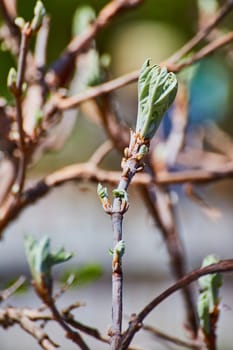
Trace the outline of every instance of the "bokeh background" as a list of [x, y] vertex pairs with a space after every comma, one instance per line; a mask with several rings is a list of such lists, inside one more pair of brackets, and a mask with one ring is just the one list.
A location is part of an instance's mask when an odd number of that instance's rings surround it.
[[[96, 194], [96, 186], [85, 183], [69, 184], [56, 189], [38, 203], [27, 209], [6, 231], [0, 245], [0, 283], [2, 288], [11, 280], [21, 274], [29, 275], [23, 247], [23, 237], [27, 232], [38, 238], [47, 234], [51, 239], [54, 247], [65, 245], [66, 249], [74, 251], [75, 255], [71, 262], [56, 270], [56, 279], [64, 275], [64, 271], [89, 267], [90, 279], [86, 276], [58, 302], [62, 307], [76, 300], [84, 301], [87, 305], [77, 310], [75, 314], [79, 321], [98, 327], [104, 332], [110, 327], [111, 307], [111, 258], [107, 250], [112, 247], [111, 226], [110, 221], [101, 208]], [[97, 46], [100, 52], [110, 54], [111, 58], [109, 77], [113, 78], [140, 67], [144, 60], [149, 57], [156, 63], [166, 58], [185, 43], [197, 31], [197, 2], [193, 0], [145, 0], [144, 5], [123, 14], [97, 35]], [[172, 282], [169, 265], [169, 258], [161, 235], [145, 207], [139, 193], [133, 187], [130, 191], [130, 209], [124, 219], [124, 238], [126, 242], [126, 253], [124, 259], [125, 325], [129, 315], [140, 310], [143, 306]], [[202, 208], [185, 197], [181, 187], [172, 188], [178, 199], [175, 212], [181, 237], [184, 243], [189, 270], [200, 266], [203, 257], [211, 253], [223, 258], [232, 258], [233, 238], [232, 230], [233, 188], [231, 179], [198, 188], [203, 197], [219, 213], [211, 219]], [[195, 73], [190, 89], [190, 128], [198, 128], [211, 120], [231, 136], [233, 132], [232, 113], [232, 90], [233, 60], [225, 58], [226, 54], [222, 50], [195, 66]], [[79, 111], [74, 111], [77, 119], [72, 135], [61, 151], [47, 153], [30, 170], [30, 181], [34, 181], [48, 173], [63, 166], [76, 162], [85, 161], [106, 138], [104, 131]], [[72, 36], [72, 18], [77, 7], [85, 4], [92, 5], [98, 13], [106, 1], [46, 0], [44, 3], [51, 18], [51, 27], [48, 45], [48, 66], [52, 63], [63, 50]], [[184, 336], [184, 315], [182, 301], [178, 293], [156, 309], [148, 319], [156, 327], [169, 333]], [[222, 293], [223, 302], [219, 326], [219, 340], [222, 350], [231, 350], [233, 341], [232, 326], [233, 318], [232, 275], [226, 276]], [[135, 115], [137, 106], [136, 85], [134, 84], [115, 93], [115, 101], [120, 117], [132, 127], [135, 122]], [[19, 345], [26, 350], [40, 348], [31, 338], [16, 327], [6, 331], [0, 330], [1, 349], [9, 350]], [[6, 78], [9, 68], [15, 63], [8, 52], [0, 51], [0, 94], [11, 99], [5, 87]], [[10, 299], [11, 305], [34, 306], [41, 304], [31, 289]], [[170, 349], [166, 343], [153, 343], [154, 339], [143, 332], [136, 337], [136, 343], [146, 349]], [[31, 19], [34, 1], [18, 0], [19, 14], [25, 18]], [[54, 339], [63, 344], [64, 348], [74, 349], [74, 345], [67, 342], [55, 324], [49, 327]], [[113, 151], [104, 162], [105, 168], [120, 169], [120, 156]], [[221, 24], [222, 28], [232, 29], [233, 16], [229, 15]], [[94, 350], [105, 349], [104, 345], [88, 340]]]

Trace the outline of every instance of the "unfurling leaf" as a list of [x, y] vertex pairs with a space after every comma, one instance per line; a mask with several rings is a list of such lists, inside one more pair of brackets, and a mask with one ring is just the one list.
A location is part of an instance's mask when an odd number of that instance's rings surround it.
[[24, 238], [25, 244], [25, 248], [26, 254], [31, 272], [33, 278], [35, 283], [39, 289], [43, 288], [44, 283], [48, 290], [51, 286], [52, 279], [51, 274], [51, 269], [53, 265], [61, 263], [67, 261], [74, 255], [65, 251], [64, 248], [60, 248], [57, 252], [52, 253], [50, 250], [50, 240], [48, 237], [44, 237], [39, 241], [35, 240], [32, 236], [28, 235]]
[[145, 139], [151, 139], [154, 135], [159, 126], [159, 125], [164, 114], [173, 102], [177, 92], [178, 84], [177, 79], [174, 73], [168, 72], [166, 67], [161, 67], [157, 65], [150, 67], [150, 60], [148, 60], [143, 64], [138, 81], [138, 112], [136, 128], [136, 132], [140, 134]]

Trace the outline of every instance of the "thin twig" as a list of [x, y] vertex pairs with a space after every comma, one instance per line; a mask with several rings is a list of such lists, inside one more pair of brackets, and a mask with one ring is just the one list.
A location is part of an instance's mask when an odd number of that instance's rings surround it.
[[86, 50], [89, 46], [99, 30], [105, 28], [112, 20], [116, 16], [123, 10], [128, 8], [132, 8], [140, 4], [144, 0], [118, 0], [116, 1], [112, 0], [101, 10], [96, 20], [81, 34], [73, 39], [68, 46], [62, 55], [52, 66], [46, 75], [46, 81], [49, 87], [52, 88], [62, 86], [66, 84], [70, 77], [73, 71], [77, 55]]
[[0, 302], [5, 301], [7, 299], [17, 291], [24, 283], [26, 279], [24, 276], [20, 276], [10, 287], [1, 292], [0, 293]]
[[[54, 63], [47, 75], [46, 80], [49, 86], [57, 86], [64, 84], [73, 69], [75, 57], [90, 44], [93, 38], [100, 29], [105, 27], [115, 15], [117, 15], [122, 8], [132, 7], [137, 5], [143, 1], [138, 0], [131, 1], [112, 1], [103, 8], [96, 20], [83, 34], [78, 37], [73, 39], [59, 60]], [[192, 39], [173, 55], [169, 60], [171, 64], [179, 60], [211, 32], [224, 17], [229, 13], [232, 8], [232, 1], [229, 1], [222, 9], [221, 8], [215, 18], [204, 28], [199, 31], [193, 39]], [[113, 88], [113, 84], [111, 87], [113, 90], [120, 87], [137, 80], [140, 71], [136, 71], [124, 77], [127, 82], [120, 80], [116, 81], [117, 87]], [[94, 93], [93, 89], [91, 93]], [[108, 90], [109, 93], [112, 90]], [[92, 96], [92, 98], [97, 96]]]
[[[99, 85], [95, 87], [89, 88], [83, 92], [77, 94], [73, 96], [61, 99], [56, 99], [56, 109], [63, 110], [71, 109], [78, 106], [80, 104], [89, 99], [95, 98], [98, 96], [106, 94], [125, 86], [131, 83], [136, 82], [139, 76], [140, 71], [138, 70], [126, 74], [120, 77]], [[184, 68], [189, 66], [197, 62], [216, 51], [218, 49], [228, 44], [233, 41], [233, 32], [230, 32], [214, 40], [205, 46], [199, 51], [195, 54], [179, 63], [174, 63], [170, 62], [170, 58], [158, 64], [161, 66], [167, 66], [168, 70], [177, 73]]]
[[74, 319], [72, 315], [66, 315], [65, 313], [64, 317], [66, 322], [72, 326], [73, 328], [77, 329], [82, 332], [96, 339], [105, 343], [110, 343], [110, 341], [109, 337], [105, 337], [96, 329], [83, 324]]
[[49, 298], [50, 301], [47, 304], [53, 316], [54, 320], [58, 322], [62, 328], [66, 331], [66, 335], [68, 339], [70, 339], [76, 344], [83, 350], [89, 350], [89, 348], [79, 333], [75, 331], [73, 331], [65, 321], [63, 318], [63, 317], [59, 312], [55, 304], [52, 299], [53, 298]]
[[179, 346], [185, 347], [189, 349], [200, 349], [200, 344], [194, 341], [193, 342], [189, 341], [182, 340], [173, 336], [167, 334], [149, 325], [147, 325], [143, 324], [142, 329], [149, 332], [156, 337]]
[[[109, 171], [98, 168], [88, 162], [68, 166], [47, 176], [23, 192], [18, 203], [9, 211], [0, 213], [0, 229], [1, 235], [4, 228], [20, 214], [24, 208], [34, 203], [43, 197], [54, 188], [71, 181], [80, 181], [87, 180], [96, 183], [102, 183], [117, 184], [121, 175], [121, 173], [117, 171]], [[138, 173], [136, 177], [132, 180], [132, 184], [137, 185], [162, 184], [160, 185], [179, 184], [189, 182], [201, 184], [209, 183], [233, 177], [233, 163], [231, 161], [217, 169], [211, 171], [205, 170], [187, 170], [176, 172], [158, 173], [155, 180], [151, 175], [144, 173]]]
[[233, 259], [228, 260], [223, 260], [218, 263], [207, 266], [193, 271], [189, 273], [179, 280], [174, 284], [159, 295], [143, 308], [132, 320], [129, 324], [128, 328], [124, 334], [122, 340], [119, 350], [126, 350], [133, 338], [137, 331], [142, 327], [142, 323], [144, 319], [148, 316], [151, 311], [155, 309], [157, 305], [158, 305], [167, 298], [174, 293], [180, 289], [183, 288], [196, 280], [201, 276], [218, 272], [233, 272]]
[[205, 27], [200, 29], [192, 39], [173, 55], [168, 60], [172, 63], [177, 62], [182, 57], [192, 50], [197, 44], [207, 37], [210, 32], [214, 29], [215, 29], [217, 25], [221, 22], [224, 17], [229, 14], [233, 7], [233, 2], [232, 0], [228, 0], [223, 6], [217, 13], [215, 17], [211, 19], [211, 20]]
[[[171, 271], [176, 280], [177, 280], [186, 274], [186, 260], [184, 248], [179, 234], [170, 192], [166, 186], [146, 185], [141, 187], [142, 197], [153, 218], [160, 229], [169, 255]], [[196, 315], [192, 292], [190, 286], [185, 287], [181, 290], [185, 305], [186, 317], [187, 326], [194, 337], [197, 335], [198, 326], [197, 324]]]
[[[39, 316], [37, 312], [34, 310], [14, 308], [12, 307], [8, 307], [5, 309], [0, 309], [0, 324], [5, 328], [12, 326], [15, 324], [19, 324], [22, 329], [28, 333], [34, 338], [38, 341], [39, 345], [45, 350], [54, 350], [58, 348], [58, 345], [50, 339], [48, 335], [41, 327], [37, 327], [34, 321], [30, 316]], [[40, 317], [37, 319], [44, 319], [40, 313]]]
[[205, 46], [191, 57], [176, 65], [174, 67], [173, 72], [177, 72], [184, 68], [189, 66], [196, 62], [200, 61], [200, 60], [216, 51], [218, 49], [223, 47], [227, 45], [233, 41], [233, 32], [231, 31], [222, 36], [215, 39]]
[[16, 193], [18, 197], [23, 190], [25, 178], [26, 170], [26, 157], [25, 138], [25, 134], [23, 125], [22, 106], [22, 87], [24, 79], [26, 66], [26, 60], [29, 42], [31, 35], [31, 30], [29, 22], [22, 31], [22, 35], [20, 49], [18, 66], [16, 84], [15, 98], [16, 110], [16, 119], [18, 128], [19, 140], [19, 146], [20, 154], [17, 177], [15, 184], [17, 187]]
[[[170, 260], [170, 268], [176, 280], [177, 280], [186, 274], [186, 262], [185, 251], [179, 233], [174, 205], [171, 196], [169, 185], [150, 185], [146, 186], [143, 186], [143, 198], [146, 202], [156, 223], [159, 225], [166, 245]], [[181, 83], [179, 87], [171, 117], [171, 130], [167, 139], [159, 143], [153, 150], [150, 158], [150, 162], [153, 170], [151, 175], [156, 178], [159, 173], [167, 172], [169, 168], [175, 164], [178, 155], [183, 146], [187, 121], [188, 115], [188, 95], [187, 88]], [[182, 289], [182, 293], [185, 304], [186, 318], [187, 326], [194, 337], [196, 337], [198, 329], [196, 314], [196, 308], [193, 301], [192, 289], [189, 287]]]
[[148, 142], [141, 138], [139, 134], [131, 132], [129, 147], [125, 152], [125, 157], [122, 161], [122, 173], [116, 190], [120, 195], [115, 194], [115, 196], [111, 210], [111, 214], [113, 233], [113, 247], [112, 274], [112, 325], [110, 333], [111, 339], [111, 349], [114, 350], [118, 349], [121, 340], [122, 320], [122, 311], [123, 307], [122, 294], [123, 282], [122, 257], [124, 250], [121, 253], [116, 250], [122, 239], [122, 224], [124, 215], [128, 208], [127, 190], [133, 178], [138, 171], [142, 170], [141, 160], [138, 156], [140, 148], [143, 144], [148, 146]]
[[113, 149], [113, 145], [111, 141], [109, 140], [107, 140], [98, 148], [97, 149], [92, 155], [89, 160], [89, 162], [96, 166], [100, 165], [99, 164], [108, 153]]

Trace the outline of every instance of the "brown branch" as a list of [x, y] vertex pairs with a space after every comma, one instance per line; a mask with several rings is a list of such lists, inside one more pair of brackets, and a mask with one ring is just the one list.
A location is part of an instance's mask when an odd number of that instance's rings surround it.
[[184, 68], [189, 66], [196, 62], [200, 61], [200, 60], [216, 51], [218, 49], [223, 47], [227, 45], [233, 41], [233, 32], [231, 31], [212, 41], [191, 57], [185, 60], [179, 64], [175, 65], [173, 70], [171, 71], [178, 72]]
[[[88, 99], [94, 98], [100, 95], [108, 93], [135, 81], [137, 80], [139, 75], [139, 71], [134, 71], [123, 76], [106, 83], [100, 85], [94, 88], [90, 88], [84, 92], [80, 93], [76, 96], [73, 96], [58, 102], [58, 108], [62, 110], [70, 108], [77, 106], [82, 102]], [[221, 9], [219, 11], [215, 18], [204, 28], [197, 33], [193, 39], [192, 39], [173, 55], [164, 62], [160, 64], [167, 65], [169, 70], [178, 72], [184, 66], [179, 66], [177, 67], [175, 63], [177, 62], [188, 52], [210, 33], [223, 18], [229, 13], [233, 6], [232, 1], [228, 1], [228, 3]], [[81, 36], [75, 39], [76, 41], [77, 48], [85, 46], [87, 38], [91, 41], [95, 34], [92, 27], [90, 27], [87, 32], [86, 32]], [[55, 84], [59, 77], [59, 69], [55, 68], [54, 67], [54, 71], [48, 72], [47, 76], [47, 80], [52, 82], [50, 83]], [[196, 57], [196, 59], [191, 62], [189, 60], [189, 65], [195, 62], [201, 58]], [[65, 67], [65, 53], [59, 65], [60, 66], [63, 59]], [[106, 6], [109, 6], [113, 3], [111, 3]], [[79, 43], [77, 46], [77, 41]], [[203, 58], [204, 56], [200, 57]]]
[[133, 318], [129, 324], [128, 328], [125, 332], [123, 336], [121, 344], [118, 350], [127, 350], [129, 345], [137, 331], [142, 327], [142, 323], [144, 319], [148, 316], [150, 312], [156, 308], [159, 304], [171, 295], [180, 289], [185, 287], [196, 280], [201, 276], [218, 272], [233, 272], [233, 259], [228, 260], [223, 260], [218, 263], [207, 266], [193, 271], [189, 273], [179, 280], [174, 284], [159, 295], [148, 304]]
[[92, 155], [89, 160], [89, 162], [96, 166], [100, 165], [99, 164], [108, 153], [113, 149], [113, 145], [111, 141], [109, 140], [108, 140], [102, 144]]
[[[141, 71], [137, 70], [110, 81], [88, 89], [76, 95], [69, 97], [60, 99], [56, 99], [56, 109], [63, 110], [71, 109], [77, 106], [83, 102], [89, 99], [95, 98], [98, 96], [109, 93], [124, 86], [137, 81], [140, 72]], [[214, 40], [205, 46], [199, 51], [195, 54], [183, 61], [179, 63], [174, 63], [170, 61], [170, 58], [164, 61], [159, 63], [159, 65], [167, 67], [169, 71], [177, 73], [184, 68], [189, 66], [195, 63], [214, 52], [218, 49], [228, 44], [233, 41], [233, 32], [230, 32]]]
[[[152, 185], [142, 186], [142, 197], [151, 213], [155, 222], [159, 227], [166, 245], [170, 260], [170, 268], [176, 280], [186, 274], [186, 260], [184, 248], [179, 233], [176, 217], [175, 208], [172, 200], [169, 185]], [[152, 176], [157, 177], [161, 173], [166, 173], [170, 167], [176, 163], [176, 159], [183, 145], [186, 127], [188, 111], [188, 95], [185, 86], [181, 84], [179, 87], [178, 92], [171, 117], [171, 131], [166, 141], [162, 141], [153, 149], [150, 160]], [[193, 337], [196, 337], [198, 329], [195, 306], [193, 301], [192, 288], [188, 287], [182, 290], [183, 299], [185, 303], [186, 319], [187, 324]]]
[[0, 325], [5, 328], [12, 326], [15, 324], [19, 324], [21, 328], [31, 335], [32, 337], [36, 339], [41, 347], [45, 350], [53, 350], [57, 349], [58, 345], [49, 338], [49, 337], [42, 328], [36, 326], [34, 321], [31, 317], [38, 313], [33, 310], [15, 308], [11, 307], [7, 307], [6, 309], [0, 309]]
[[188, 341], [182, 340], [173, 336], [167, 334], [149, 325], [147, 325], [143, 324], [142, 327], [143, 330], [148, 331], [148, 332], [156, 337], [176, 345], [179, 346], [185, 347], [189, 349], [192, 349], [201, 350], [200, 345], [195, 341]]
[[29, 40], [32, 33], [31, 28], [29, 23], [25, 25], [22, 31], [22, 35], [19, 56], [18, 68], [17, 73], [16, 84], [16, 88], [14, 93], [15, 97], [16, 111], [16, 118], [18, 130], [19, 138], [19, 147], [20, 155], [18, 167], [18, 171], [16, 179], [14, 186], [17, 186], [16, 191], [16, 195], [18, 196], [21, 194], [24, 184], [26, 172], [26, 158], [25, 137], [25, 133], [23, 125], [22, 106], [22, 87], [24, 79], [26, 67], [26, 59], [28, 50]]
[[192, 39], [173, 55], [168, 60], [172, 63], [177, 62], [182, 57], [192, 50], [195, 46], [208, 36], [208, 35], [222, 20], [225, 16], [229, 14], [233, 7], [233, 2], [232, 0], [228, 0], [223, 6], [217, 13], [215, 17], [211, 19], [211, 21], [204, 27], [200, 29]]
[[[30, 187], [22, 193], [19, 202], [8, 212], [4, 211], [0, 212], [0, 231], [2, 235], [3, 229], [21, 213], [23, 209], [39, 200], [54, 188], [70, 181], [90, 181], [96, 183], [105, 183], [114, 184], [118, 183], [121, 173], [117, 171], [109, 171], [98, 168], [88, 162], [86, 163], [76, 164], [68, 166], [49, 175], [44, 178], [31, 187]], [[222, 165], [221, 169], [217, 169], [212, 171], [202, 170], [191, 170], [175, 172], [170, 172], [158, 174], [157, 175], [156, 179], [145, 173], [140, 173], [132, 180], [132, 184], [138, 185], [161, 184], [159, 185], [179, 184], [189, 182], [200, 184], [208, 183], [224, 179], [233, 177], [233, 163], [229, 162], [228, 164]]]
[[[160, 229], [168, 252], [170, 263], [170, 269], [176, 280], [177, 280], [186, 274], [186, 260], [184, 248], [179, 234], [173, 205], [169, 189], [165, 186], [159, 185], [145, 185], [141, 187], [142, 197], [154, 220]], [[181, 291], [185, 303], [186, 319], [187, 326], [194, 337], [197, 335], [198, 328], [195, 309], [191, 287], [187, 286]]]
[[64, 314], [64, 318], [66, 322], [74, 328], [96, 339], [105, 343], [110, 343], [110, 341], [109, 337], [105, 337], [96, 329], [83, 324], [76, 320], [74, 318], [71, 314]]
[[[16, 324], [19, 324], [26, 332], [30, 334], [37, 339], [42, 348], [46, 350], [54, 350], [59, 346], [50, 339], [47, 334], [43, 331], [41, 327], [36, 327], [35, 324], [36, 321], [44, 321], [42, 322], [55, 321], [51, 313], [46, 313], [38, 309], [33, 309], [12, 307], [8, 307], [5, 309], [0, 309], [0, 326], [7, 328]], [[109, 338], [105, 337], [96, 329], [83, 324], [78, 322], [73, 319], [72, 315], [67, 316], [65, 311], [63, 315], [66, 322], [70, 324], [71, 326], [96, 339], [104, 343], [109, 343]], [[129, 350], [141, 350], [138, 348], [134, 347], [130, 347]]]
[[65, 330], [67, 338], [71, 340], [81, 348], [79, 349], [85, 350], [89, 350], [89, 348], [79, 333], [75, 331], [73, 331], [65, 321], [63, 317], [59, 312], [53, 300], [53, 299], [48, 296], [47, 300], [46, 298], [46, 303], [51, 312], [53, 316], [53, 319]]
[[112, 0], [101, 10], [96, 20], [87, 28], [85, 32], [74, 38], [70, 43], [62, 55], [52, 66], [46, 75], [46, 82], [50, 88], [64, 86], [69, 79], [73, 71], [77, 55], [89, 48], [90, 45], [93, 39], [99, 30], [105, 28], [112, 21], [113, 17], [117, 16], [122, 10], [136, 6], [140, 4], [144, 0]]
[[26, 279], [25, 278], [24, 276], [20, 276], [10, 287], [1, 292], [0, 293], [0, 302], [7, 300], [10, 296], [14, 294], [24, 283]]

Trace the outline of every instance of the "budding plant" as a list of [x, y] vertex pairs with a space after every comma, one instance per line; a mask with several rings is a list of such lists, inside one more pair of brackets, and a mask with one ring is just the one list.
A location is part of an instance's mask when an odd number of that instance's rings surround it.
[[[54, 252], [47, 236], [37, 240], [28, 234], [24, 239], [25, 250], [32, 279], [32, 284], [41, 304], [37, 308], [6, 306], [0, 308], [0, 327], [7, 329], [16, 324], [35, 339], [43, 350], [55, 350], [61, 345], [52, 340], [46, 329], [47, 323], [56, 322], [61, 328], [67, 339], [72, 341], [80, 350], [91, 350], [85, 337], [89, 337], [114, 350], [140, 349], [131, 344], [137, 332], [143, 328], [162, 340], [178, 347], [200, 350], [217, 350], [217, 324], [220, 312], [220, 288], [222, 284], [222, 272], [233, 272], [233, 259], [219, 260], [213, 255], [206, 256], [201, 267], [190, 272], [186, 270], [185, 251], [180, 238], [174, 207], [174, 197], [171, 193], [171, 186], [175, 184], [181, 186], [186, 196], [193, 200], [210, 215], [211, 209], [195, 191], [194, 186], [233, 177], [232, 140], [222, 132], [209, 136], [204, 128], [198, 144], [198, 151], [188, 143], [189, 99], [193, 77], [198, 69], [189, 68], [221, 47], [226, 46], [224, 53], [232, 63], [232, 49], [228, 44], [233, 41], [233, 32], [217, 28], [218, 24], [233, 8], [233, 1], [228, 1], [218, 10], [219, 2], [215, 0], [197, 0], [199, 30], [195, 36], [164, 62], [152, 65], [148, 58], [139, 70], [108, 81], [110, 56], [98, 50], [97, 33], [104, 29], [118, 16], [144, 2], [143, 0], [111, 0], [96, 14], [93, 8], [85, 4], [74, 12], [71, 40], [51, 65], [47, 61], [47, 43], [49, 35], [50, 21], [43, 3], [39, 0], [35, 4], [32, 16], [28, 21], [17, 15], [16, 2], [4, 0], [0, 3], [4, 31], [0, 26], [0, 38], [15, 59], [16, 66], [9, 69], [7, 84], [13, 102], [0, 97], [0, 240], [5, 229], [29, 206], [38, 201], [55, 188], [72, 181], [97, 183], [97, 193], [104, 211], [110, 216], [113, 234], [113, 243], [109, 253], [112, 259], [112, 315], [110, 327], [104, 335], [97, 329], [76, 319], [73, 311], [83, 303], [75, 302], [59, 310], [56, 302], [75, 280], [80, 284], [80, 276], [91, 278], [82, 267], [66, 272], [65, 284], [57, 291], [53, 271], [54, 267], [71, 259], [73, 254], [61, 248]], [[164, 240], [170, 262], [171, 271], [175, 282], [131, 315], [126, 329], [122, 328], [123, 308], [123, 258], [127, 250], [123, 234], [123, 218], [129, 208], [128, 189], [132, 182], [140, 190], [141, 197]], [[29, 181], [28, 169], [47, 151], [59, 151], [70, 135], [80, 111], [105, 132], [108, 139], [83, 163], [71, 164], [50, 173], [38, 180]], [[184, 300], [186, 340], [161, 332], [143, 321], [163, 301], [180, 289]], [[137, 81], [138, 85], [138, 108], [135, 128], [131, 129], [119, 118], [114, 103], [116, 89]], [[123, 154], [120, 171], [105, 170], [100, 164], [104, 157], [114, 149]], [[159, 137], [151, 143], [168, 109], [171, 127], [167, 137]], [[20, 278], [0, 293], [0, 303], [4, 302], [23, 285], [24, 278]], [[190, 284], [198, 280], [199, 294], [196, 299]], [[185, 67], [189, 67], [179, 78], [179, 90], [177, 75]], [[111, 195], [107, 192], [109, 184], [115, 184]], [[94, 242], [101, 242], [100, 235], [92, 237]], [[75, 230], [84, 237], [78, 224]], [[86, 151], [89, 137], [84, 137]], [[81, 243], [77, 250], [86, 245]], [[74, 147], [75, 153], [81, 150]], [[88, 219], [93, 217], [87, 213]]]
[[114, 200], [112, 206], [109, 203], [107, 189], [99, 185], [97, 191], [105, 211], [111, 215], [113, 231], [113, 248], [112, 253], [113, 257], [112, 264], [112, 315], [111, 342], [111, 349], [118, 349], [121, 343], [122, 321], [122, 286], [123, 280], [122, 263], [122, 259], [125, 249], [125, 245], [122, 236], [122, 225], [123, 217], [129, 206], [127, 190], [129, 185], [136, 173], [142, 170], [144, 165], [143, 160], [146, 154], [149, 152], [150, 142], [157, 130], [164, 114], [174, 101], [177, 91], [178, 83], [175, 74], [167, 71], [166, 67], [159, 67], [158, 65], [150, 66], [150, 60], [147, 60], [143, 65], [140, 72], [138, 83], [138, 112], [135, 132], [131, 131], [129, 147], [125, 148], [121, 165], [122, 167], [122, 174], [117, 188], [113, 190], [113, 194]]

